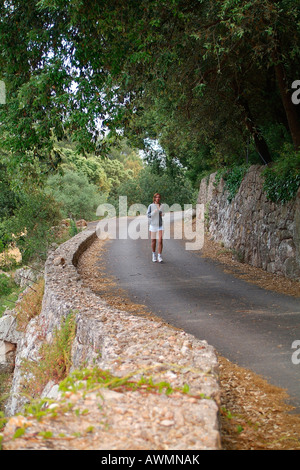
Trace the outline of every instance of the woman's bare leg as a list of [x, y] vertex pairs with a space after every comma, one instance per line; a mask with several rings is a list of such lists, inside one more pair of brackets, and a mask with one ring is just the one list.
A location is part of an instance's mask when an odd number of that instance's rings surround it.
[[161, 254], [163, 249], [163, 232], [162, 230], [157, 233], [159, 233], [158, 248], [158, 253]]
[[156, 249], [156, 247], [157, 233], [155, 232], [150, 232], [151, 234], [151, 243], [152, 253], [155, 253]]

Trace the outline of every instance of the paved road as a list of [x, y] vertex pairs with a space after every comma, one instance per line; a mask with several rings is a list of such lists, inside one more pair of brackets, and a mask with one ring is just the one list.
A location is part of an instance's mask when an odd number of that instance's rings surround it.
[[262, 375], [271, 383], [288, 390], [292, 404], [296, 407], [296, 411], [300, 413], [300, 364], [293, 364], [292, 355], [300, 358], [296, 349], [292, 349], [293, 342], [300, 339], [300, 303], [299, 299], [270, 292], [225, 273], [218, 263], [202, 258], [199, 252], [185, 250], [186, 244], [181, 240], [168, 239], [164, 241], [164, 263], [152, 263], [151, 258], [150, 240], [117, 239], [107, 241], [107, 258], [108, 273], [116, 277], [121, 288], [127, 291], [128, 295], [134, 302], [144, 304], [155, 314], [169, 323], [186, 331], [214, 346], [219, 353], [231, 361]]

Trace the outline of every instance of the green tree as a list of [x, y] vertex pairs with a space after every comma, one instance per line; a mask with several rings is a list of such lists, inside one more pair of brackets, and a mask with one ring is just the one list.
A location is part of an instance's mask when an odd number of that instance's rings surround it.
[[146, 167], [139, 174], [138, 178], [125, 181], [119, 187], [115, 196], [112, 196], [109, 201], [118, 207], [118, 196], [127, 196], [128, 207], [134, 204], [142, 204], [147, 207], [152, 202], [154, 193], [159, 192], [162, 196], [163, 202], [169, 205], [178, 204], [183, 208], [184, 204], [196, 204], [196, 194], [191, 184], [184, 175], [178, 173], [176, 177], [172, 177], [165, 172], [158, 174], [154, 174], [150, 167]]
[[95, 217], [97, 206], [105, 201], [105, 196], [101, 195], [97, 187], [89, 182], [87, 176], [82, 173], [78, 173], [67, 170], [63, 175], [58, 174], [50, 176], [48, 179], [46, 187], [46, 193], [50, 194], [53, 198], [60, 206], [63, 217], [75, 219], [79, 219], [83, 218], [90, 220]]
[[22, 257], [24, 263], [37, 258], [44, 260], [46, 259], [47, 251], [50, 245], [55, 239], [55, 231], [54, 227], [58, 225], [60, 218], [59, 206], [52, 197], [45, 195], [43, 191], [32, 188], [31, 192], [20, 194], [21, 203], [14, 212], [13, 216], [6, 220], [6, 226], [7, 232], [14, 235], [14, 241], [20, 250]]
[[81, 173], [85, 175], [90, 183], [98, 187], [100, 191], [104, 193], [109, 192], [111, 185], [103, 165], [103, 159], [99, 157], [93, 156], [86, 157], [75, 152], [66, 149], [63, 153], [61, 165], [59, 167], [63, 172], [67, 170], [78, 173]]
[[9, 176], [4, 165], [0, 163], [0, 221], [8, 217], [12, 216], [16, 208], [19, 201], [18, 195], [16, 193], [12, 188]]
[[[299, 149], [299, 110], [290, 100], [290, 87], [299, 69], [300, 57], [298, 42], [300, 18], [299, 3], [291, 0], [239, 0], [200, 0], [113, 0], [109, 2], [54, 0], [0, 1], [0, 68], [7, 85], [7, 103], [0, 113], [1, 137], [6, 148], [13, 153], [13, 161], [19, 164], [32, 157], [47, 162], [54, 143], [51, 133], [60, 140], [66, 132], [76, 140], [83, 155], [107, 142], [99, 137], [99, 132], [109, 129], [114, 136], [121, 130], [140, 146], [147, 137], [158, 139], [165, 151], [167, 165], [172, 171], [179, 152], [182, 163], [192, 170], [198, 154], [225, 166], [231, 158], [239, 160], [246, 147], [254, 148], [263, 162], [268, 163], [274, 159], [265, 135], [267, 130], [278, 125], [284, 126], [295, 149]], [[184, 142], [179, 141], [178, 131], [183, 137]], [[279, 145], [286, 143], [284, 135]], [[205, 161], [202, 170], [209, 166]], [[104, 126], [99, 130], [100, 120]]]

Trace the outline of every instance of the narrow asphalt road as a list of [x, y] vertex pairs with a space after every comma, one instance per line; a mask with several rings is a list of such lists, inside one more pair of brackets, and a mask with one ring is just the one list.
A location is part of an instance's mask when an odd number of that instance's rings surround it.
[[300, 339], [300, 303], [299, 299], [265, 290], [224, 272], [218, 263], [202, 258], [199, 251], [187, 251], [184, 240], [164, 239], [163, 263], [152, 263], [151, 256], [150, 240], [140, 239], [134, 240], [129, 237], [122, 239], [118, 238], [107, 241], [106, 263], [109, 275], [113, 275], [117, 280], [119, 287], [125, 290], [133, 302], [146, 305], [155, 314], [172, 325], [180, 328], [200, 339], [208, 342], [223, 356], [240, 366], [245, 367], [261, 375], [274, 385], [287, 389], [296, 411], [300, 413], [300, 365], [291, 358], [300, 357], [292, 346], [295, 341]]

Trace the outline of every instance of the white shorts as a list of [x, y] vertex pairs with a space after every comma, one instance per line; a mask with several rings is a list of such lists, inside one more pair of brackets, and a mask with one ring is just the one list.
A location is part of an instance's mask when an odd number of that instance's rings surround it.
[[149, 227], [149, 231], [152, 232], [154, 232], [163, 231], [163, 227], [157, 227], [150, 225]]

